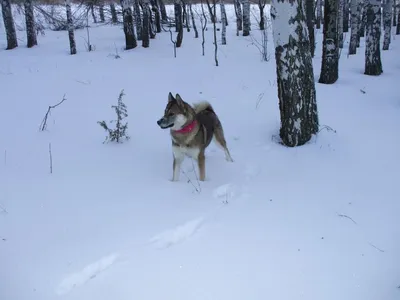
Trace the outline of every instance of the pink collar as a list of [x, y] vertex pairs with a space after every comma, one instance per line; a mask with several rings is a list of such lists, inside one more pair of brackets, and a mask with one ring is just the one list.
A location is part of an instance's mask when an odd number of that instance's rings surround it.
[[193, 121], [184, 127], [178, 130], [174, 130], [174, 132], [179, 133], [188, 133], [192, 131], [195, 127], [197, 125], [197, 121], [195, 120], [193, 120]]

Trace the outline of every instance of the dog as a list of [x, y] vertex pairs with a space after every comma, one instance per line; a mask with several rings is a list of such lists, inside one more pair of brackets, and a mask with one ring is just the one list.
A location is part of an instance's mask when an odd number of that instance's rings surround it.
[[184, 101], [178, 93], [174, 98], [170, 92], [168, 98], [168, 102], [165, 109], [163, 117], [157, 121], [158, 126], [163, 129], [170, 128], [170, 133], [172, 142], [173, 158], [173, 174], [172, 181], [179, 181], [180, 169], [185, 156], [189, 156], [197, 161], [199, 170], [199, 181], [205, 181], [205, 150], [213, 140], [218, 146], [224, 150], [225, 154], [225, 159], [230, 162], [234, 162], [228, 149], [224, 134], [223, 128], [217, 115], [209, 102], [204, 101], [193, 105], [193, 107]]

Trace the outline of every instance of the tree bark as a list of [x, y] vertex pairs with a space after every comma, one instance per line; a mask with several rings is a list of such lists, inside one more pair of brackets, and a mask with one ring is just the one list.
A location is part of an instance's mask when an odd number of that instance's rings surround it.
[[357, 38], [357, 48], [360, 47], [360, 42], [362, 31], [363, 31], [362, 26], [362, 18], [363, 12], [364, 0], [358, 0], [357, 11], [358, 17], [358, 28], [357, 33], [358, 31]]
[[351, 34], [349, 48], [349, 55], [353, 55], [356, 54], [357, 45], [358, 31], [359, 24], [358, 23], [359, 17], [358, 13], [359, 13], [358, 9], [358, 5], [360, 1], [361, 0], [351, 0]]
[[310, 44], [310, 49], [312, 57], [314, 57], [315, 49], [315, 43], [314, 24], [314, 0], [305, 0], [305, 1], [306, 21], [309, 34]]
[[393, 27], [397, 26], [396, 25], [397, 10], [398, 8], [396, 4], [396, 0], [393, 0]]
[[195, 38], [198, 38], [199, 36], [197, 28], [195, 21], [194, 14], [192, 8], [192, 4], [189, 4], [189, 8], [192, 22], [192, 24], [195, 34]]
[[[142, 40], [142, 30], [143, 32], [142, 25], [142, 21], [140, 4], [140, 0], [134, 0], [135, 21], [136, 27], [137, 40]], [[126, 1], [128, 0], [124, 0]]]
[[103, 3], [100, 3], [99, 6], [99, 10], [100, 22], [104, 23], [105, 21], [104, 7]]
[[343, 13], [343, 32], [347, 33], [349, 30], [349, 0], [344, 0]]
[[243, 17], [240, 0], [234, 0], [235, 12], [236, 16], [237, 32], [241, 31], [243, 28]]
[[340, 0], [325, 0], [324, 14], [323, 39], [323, 43], [321, 71], [319, 83], [332, 84], [336, 82], [338, 78], [339, 52], [338, 41], [338, 24], [337, 20], [339, 7], [338, 2]]
[[175, 14], [176, 29], [178, 33], [177, 36], [176, 43], [176, 47], [181, 47], [183, 39], [183, 20], [182, 9], [182, 5], [180, 0], [175, 0], [174, 6]]
[[161, 24], [160, 7], [159, 9], [158, 1], [156, 0], [152, 0], [151, 2], [152, 8], [153, 13], [154, 11], [156, 27], [156, 32], [159, 33], [162, 31]]
[[119, 23], [118, 22], [118, 18], [116, 10], [115, 5], [112, 1], [110, 4], [111, 17], [112, 17], [111, 19], [113, 24]]
[[7, 40], [7, 46], [6, 50], [10, 50], [15, 48], [18, 47], [17, 37], [12, 12], [10, 0], [0, 0], [1, 1], [2, 13]]
[[222, 25], [221, 38], [221, 43], [222, 45], [226, 45], [226, 16], [225, 9], [224, 0], [220, 0], [220, 4], [221, 18]]
[[391, 36], [392, 20], [392, 16], [393, 0], [383, 0], [383, 21], [384, 31], [383, 50], [389, 50], [389, 46], [391, 41]]
[[26, 23], [27, 43], [27, 47], [30, 48], [36, 45], [37, 45], [37, 36], [35, 24], [34, 13], [33, 7], [32, 0], [25, 0], [24, 2], [24, 6]]
[[[265, 28], [265, 20], [264, 9], [266, 4], [266, 0], [259, 0], [258, 3], [260, 19], [259, 24], [259, 28], [260, 30], [264, 30]], [[313, 1], [315, 0], [311, 0]]]
[[343, 48], [344, 41], [343, 40], [343, 25], [344, 1], [346, 0], [338, 0], [338, 6], [339, 4], [338, 13], [338, 42], [339, 48]]
[[150, 43], [150, 18], [149, 13], [148, 4], [147, 0], [143, 0], [142, 13], [143, 11], [142, 36], [142, 47], [146, 48], [149, 47]]
[[280, 135], [283, 144], [290, 147], [300, 146], [308, 142], [311, 138], [318, 130], [318, 116], [312, 59], [310, 49], [310, 43], [306, 27], [306, 20], [303, 9], [304, 5], [303, 0], [272, 0], [271, 12], [275, 51], [279, 105], [281, 122]]
[[74, 35], [74, 27], [71, 9], [71, 1], [69, 0], [65, 0], [66, 11], [67, 19], [67, 24], [68, 32], [70, 47], [70, 54], [73, 55], [77, 53], [76, 45]]
[[322, 0], [317, 0], [316, 5], [316, 28], [319, 29], [320, 29], [321, 25], [322, 13]]
[[168, 23], [168, 16], [167, 16], [165, 4], [163, 0], [159, 0], [160, 9], [161, 13], [161, 18], [162, 22], [167, 23]]
[[368, 0], [368, 3], [366, 7], [366, 30], [365, 53], [365, 75], [379, 75], [383, 72], [381, 58], [380, 49], [381, 27], [381, 2], [378, 0]]
[[249, 0], [242, 0], [243, 6], [243, 36], [249, 36], [250, 34], [251, 27], [250, 14], [250, 4]]
[[134, 30], [133, 19], [132, 11], [130, 6], [128, 0], [120, 0], [122, 8], [123, 18], [123, 23], [125, 38], [126, 45], [125, 49], [128, 50], [132, 49], [137, 47], [137, 42]]

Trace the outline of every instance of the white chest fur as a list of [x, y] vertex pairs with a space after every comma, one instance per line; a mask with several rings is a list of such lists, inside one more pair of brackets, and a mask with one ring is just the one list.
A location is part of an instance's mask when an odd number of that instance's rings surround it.
[[185, 147], [173, 146], [173, 153], [175, 158], [179, 160], [179, 159], [183, 159], [186, 156], [190, 157], [197, 160], [200, 152], [200, 149], [198, 148], [191, 148]]

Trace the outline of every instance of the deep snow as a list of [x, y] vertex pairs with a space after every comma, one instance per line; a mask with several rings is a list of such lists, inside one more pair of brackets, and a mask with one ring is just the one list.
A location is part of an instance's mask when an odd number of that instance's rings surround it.
[[[307, 145], [289, 150], [275, 142], [280, 129], [275, 66], [271, 32], [269, 48], [271, 61], [261, 63], [258, 51], [249, 38], [236, 37], [233, 8], [227, 7], [230, 22], [227, 28], [227, 46], [219, 46], [219, 67], [214, 66], [211, 24], [206, 34], [206, 57], [201, 56], [201, 37], [195, 40], [193, 31], [184, 33], [183, 45], [174, 59], [169, 32], [158, 34], [147, 50], [140, 46], [130, 51], [123, 51], [124, 37], [120, 26], [93, 26], [90, 30], [94, 52], [86, 52], [85, 45], [86, 30], [75, 31], [78, 54], [70, 57], [67, 33], [48, 31], [38, 38], [39, 45], [32, 49], [25, 49], [25, 31], [18, 31], [20, 47], [11, 51], [0, 50], [0, 89], [2, 93], [0, 116], [0, 265], [0, 300], [94, 299], [255, 300], [259, 299], [394, 300], [400, 298], [400, 238], [399, 153], [400, 101], [397, 84], [400, 73], [399, 40], [393, 37], [389, 51], [381, 51], [384, 73], [378, 77], [364, 76], [364, 40], [356, 56], [347, 57], [349, 32], [341, 56], [339, 81], [332, 85], [316, 84], [321, 132]], [[169, 133], [160, 129], [155, 122], [163, 113], [169, 92], [178, 93], [189, 103], [208, 99], [221, 118], [234, 163], [225, 162], [223, 151], [213, 145], [208, 149], [206, 167], [207, 182], [198, 184], [191, 159], [185, 160], [180, 182], [172, 182], [172, 153]], [[114, 119], [114, 113], [110, 106], [115, 104], [120, 90], [125, 89], [130, 141], [120, 145], [102, 143], [106, 134], [96, 121]], [[40, 132], [39, 127], [48, 106], [58, 103], [65, 93], [67, 101], [52, 111], [47, 132]], [[319, 77], [321, 58], [322, 31], [316, 31], [315, 81]], [[0, 48], [5, 49], [4, 27], [1, 21]], [[49, 173], [49, 142], [52, 148], [53, 174]], [[258, 40], [261, 36], [253, 22], [252, 33]], [[121, 58], [115, 59], [116, 47]]]

